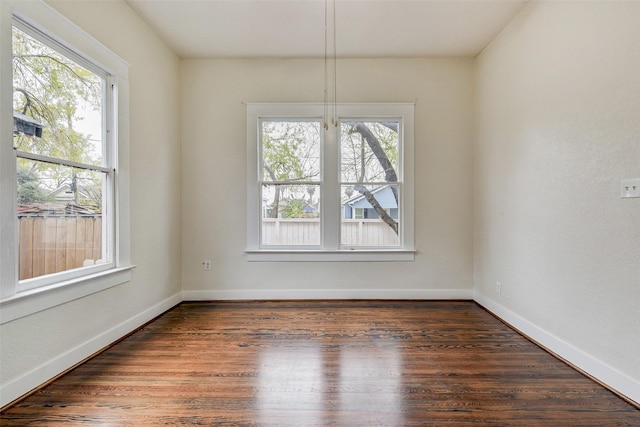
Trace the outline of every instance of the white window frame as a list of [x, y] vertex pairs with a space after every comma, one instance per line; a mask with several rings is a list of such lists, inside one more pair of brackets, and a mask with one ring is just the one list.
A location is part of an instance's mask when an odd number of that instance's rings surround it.
[[[2, 226], [0, 241], [0, 323], [5, 323], [129, 281], [131, 277], [129, 205], [129, 149], [128, 109], [129, 99], [128, 64], [42, 1], [1, 0], [0, 7], [0, 174], [2, 184], [0, 188], [0, 222]], [[112, 98], [112, 109], [107, 112], [107, 121], [111, 122], [112, 161], [109, 165], [112, 184], [107, 196], [111, 203], [105, 208], [111, 210], [112, 224], [106, 227], [111, 248], [110, 263], [88, 268], [66, 271], [23, 281], [18, 281], [18, 235], [16, 211], [16, 154], [13, 148], [12, 95], [12, 30], [14, 19], [44, 35], [69, 52], [72, 59], [84, 58], [107, 75], [107, 90]]]
[[260, 122], [265, 119], [318, 119], [322, 122], [327, 107], [321, 103], [247, 103], [247, 242], [246, 253], [248, 261], [413, 261], [415, 256], [414, 239], [414, 189], [413, 185], [414, 165], [414, 103], [343, 103], [328, 106], [330, 117], [335, 107], [338, 118], [373, 120], [387, 119], [400, 121], [403, 135], [399, 158], [401, 163], [399, 180], [402, 184], [400, 215], [400, 243], [398, 247], [388, 248], [384, 247], [376, 248], [341, 247], [339, 234], [341, 218], [339, 169], [340, 163], [339, 130], [330, 124], [323, 134], [322, 152], [321, 223], [322, 232], [320, 248], [300, 247], [261, 247], [260, 238], [261, 205], [260, 200]]

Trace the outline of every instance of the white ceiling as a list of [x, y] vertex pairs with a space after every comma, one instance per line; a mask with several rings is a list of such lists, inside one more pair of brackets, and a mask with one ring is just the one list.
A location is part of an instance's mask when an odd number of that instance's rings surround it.
[[[325, 0], [125, 0], [182, 58], [323, 57], [325, 49], [324, 38]], [[476, 56], [514, 17], [523, 7], [527, 0], [335, 0], [336, 28], [336, 48], [338, 57], [395, 57]], [[331, 36], [332, 0], [328, 0], [329, 32]], [[329, 51], [332, 56], [331, 41]]]

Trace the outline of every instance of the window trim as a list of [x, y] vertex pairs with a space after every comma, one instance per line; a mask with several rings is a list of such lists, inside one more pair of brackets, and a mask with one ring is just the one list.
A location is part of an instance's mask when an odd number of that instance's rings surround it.
[[[351, 247], [340, 247], [338, 228], [340, 226], [340, 207], [339, 192], [332, 191], [334, 197], [324, 198], [322, 204], [324, 212], [321, 217], [325, 231], [321, 238], [322, 246], [318, 248], [301, 247], [265, 248], [260, 247], [260, 220], [261, 206], [259, 202], [259, 166], [260, 134], [259, 123], [265, 119], [302, 119], [323, 117], [325, 106], [321, 103], [246, 103], [247, 113], [247, 242], [245, 253], [249, 261], [413, 261], [416, 253], [414, 246], [414, 190], [413, 186], [414, 166], [414, 103], [342, 103], [335, 105], [339, 117], [351, 118], [402, 118], [404, 128], [401, 152], [403, 204], [400, 214], [401, 227], [400, 246], [391, 248]], [[322, 180], [324, 185], [330, 188], [339, 188], [339, 145], [336, 140], [338, 132], [328, 132], [323, 135]], [[329, 222], [327, 216], [332, 212], [337, 216]]]
[[0, 144], [0, 177], [2, 181], [0, 188], [0, 220], [2, 224], [0, 239], [0, 308], [2, 312], [0, 323], [5, 323], [67, 302], [130, 281], [132, 265], [130, 259], [129, 146], [129, 101], [128, 64], [88, 34], [41, 0], [26, 2], [18, 0], [3, 0], [0, 4], [0, 119], [0, 141], [12, 141], [12, 29], [14, 18], [33, 28], [72, 53], [84, 58], [90, 58], [90, 62], [111, 76], [113, 103], [116, 113], [113, 117], [113, 164], [116, 170], [112, 172], [114, 181], [111, 207], [115, 223], [112, 231], [114, 244], [111, 269], [100, 271], [103, 267], [83, 270], [86, 274], [76, 277], [70, 277], [63, 272], [55, 276], [56, 280], [35, 288], [18, 291], [18, 233], [16, 216], [16, 154], [11, 143]]

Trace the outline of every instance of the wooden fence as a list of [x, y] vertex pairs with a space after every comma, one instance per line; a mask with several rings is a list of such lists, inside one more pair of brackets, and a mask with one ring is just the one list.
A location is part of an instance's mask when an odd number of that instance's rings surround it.
[[341, 244], [348, 246], [397, 246], [399, 243], [399, 237], [390, 226], [379, 219], [365, 220], [367, 219], [355, 219], [351, 220], [343, 220], [341, 226]]
[[[267, 245], [320, 245], [320, 219], [304, 219], [263, 219], [262, 230], [262, 244]], [[378, 219], [351, 219], [342, 221], [341, 228], [341, 244], [347, 246], [398, 246], [398, 235], [386, 224]]]
[[102, 245], [102, 217], [19, 217], [19, 279], [22, 280], [81, 267], [83, 266], [86, 260], [94, 261], [101, 259]]

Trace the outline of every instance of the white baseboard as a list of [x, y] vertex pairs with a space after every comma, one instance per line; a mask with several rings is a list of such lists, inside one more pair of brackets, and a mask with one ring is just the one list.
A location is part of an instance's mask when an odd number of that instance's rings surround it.
[[476, 292], [474, 296], [475, 301], [492, 313], [545, 348], [551, 351], [618, 393], [639, 404], [640, 400], [640, 382], [621, 372], [543, 329], [508, 309], [481, 293]]
[[311, 290], [306, 289], [280, 290], [254, 290], [220, 290], [182, 291], [183, 301], [196, 301], [251, 300], [315, 300], [322, 299], [326, 300], [341, 299], [345, 300], [356, 299], [421, 300], [451, 300], [456, 299], [473, 300], [473, 289], [457, 289], [453, 290], [445, 289], [333, 289]]
[[43, 384], [131, 332], [182, 301], [182, 294], [178, 293], [97, 336], [85, 342], [63, 354], [5, 384], [0, 387], [0, 407], [3, 407], [27, 393]]

